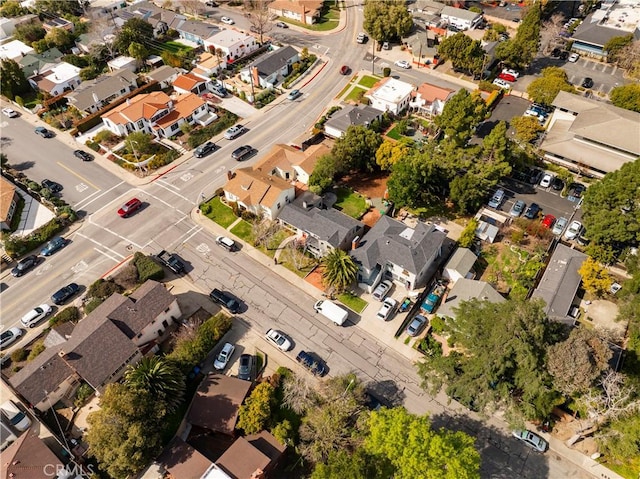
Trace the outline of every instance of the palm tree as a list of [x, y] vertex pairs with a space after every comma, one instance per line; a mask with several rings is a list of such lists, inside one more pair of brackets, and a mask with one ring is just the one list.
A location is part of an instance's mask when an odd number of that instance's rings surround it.
[[322, 261], [324, 267], [323, 274], [323, 282], [332, 288], [339, 292], [343, 291], [355, 281], [359, 267], [351, 257], [345, 251], [336, 248], [325, 256]]
[[124, 375], [124, 381], [127, 386], [132, 389], [143, 390], [149, 393], [153, 397], [165, 402], [168, 412], [175, 411], [181, 403], [184, 395], [185, 387], [185, 379], [183, 374], [175, 363], [159, 356], [144, 357], [136, 366], [129, 366]]

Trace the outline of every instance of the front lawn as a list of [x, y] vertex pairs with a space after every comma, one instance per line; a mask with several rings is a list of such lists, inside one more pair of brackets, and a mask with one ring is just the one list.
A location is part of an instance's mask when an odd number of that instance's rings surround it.
[[339, 23], [340, 13], [335, 1], [325, 1], [320, 17], [316, 23], [312, 24], [307, 24], [285, 17], [278, 17], [278, 20], [310, 30], [315, 31], [328, 31], [337, 28]]
[[237, 236], [247, 243], [252, 244], [253, 240], [252, 225], [244, 220], [242, 220], [237, 224], [230, 230], [233, 234]]
[[358, 83], [358, 85], [360, 85], [367, 88], [372, 88], [380, 79], [379, 77], [369, 76], [370, 75], [366, 75], [362, 77]]
[[176, 41], [169, 41], [155, 47], [154, 49], [157, 53], [161, 53], [163, 51], [167, 51], [171, 53], [176, 54], [182, 51], [187, 52], [193, 50], [193, 48]]
[[285, 248], [280, 254], [278, 259], [279, 263], [302, 278], [306, 277], [313, 269], [317, 264], [319, 260], [304, 254], [298, 250], [294, 251], [290, 248]]
[[200, 205], [201, 212], [208, 218], [225, 228], [229, 227], [237, 218], [231, 208], [221, 202], [221, 197], [216, 197]]
[[398, 141], [404, 136], [400, 134], [398, 130], [399, 130], [398, 124], [396, 123], [393, 128], [386, 133], [386, 136], [395, 140]]
[[366, 301], [357, 296], [356, 296], [349, 292], [347, 292], [337, 295], [337, 299], [343, 304], [352, 310], [359, 314], [365, 309], [368, 304]]
[[345, 101], [352, 101], [357, 103], [358, 102], [362, 99], [363, 95], [368, 91], [368, 89], [362, 88], [355, 86], [349, 93], [344, 100]]
[[364, 214], [369, 209], [363, 196], [347, 188], [339, 188], [336, 192], [338, 199], [334, 206], [345, 214], [354, 218], [357, 219], [361, 218]]

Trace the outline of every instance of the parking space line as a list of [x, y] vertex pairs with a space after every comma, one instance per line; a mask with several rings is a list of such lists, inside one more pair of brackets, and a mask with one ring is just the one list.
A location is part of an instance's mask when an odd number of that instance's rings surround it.
[[619, 66], [615, 65], [612, 68], [612, 70], [610, 74], [613, 76], [617, 71], [618, 67]]

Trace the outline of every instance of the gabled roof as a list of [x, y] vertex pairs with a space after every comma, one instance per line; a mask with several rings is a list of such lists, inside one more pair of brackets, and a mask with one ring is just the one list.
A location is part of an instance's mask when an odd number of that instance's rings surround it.
[[180, 23], [178, 27], [173, 27], [177, 29], [176, 30], [196, 36], [203, 40], [210, 37], [216, 33], [220, 31], [220, 28], [212, 24], [202, 22], [193, 20], [187, 20], [181, 23]]
[[173, 67], [166, 65], [164, 65], [146, 74], [146, 77], [152, 80], [156, 81], [161, 82], [170, 78], [175, 75], [179, 74], [179, 70]]
[[96, 99], [100, 102], [114, 95], [118, 95], [124, 88], [128, 93], [131, 86], [137, 87], [137, 75], [129, 70], [124, 69], [116, 71], [106, 75], [101, 76], [93, 80], [83, 82], [72, 92], [67, 95], [68, 100], [79, 110], [85, 110], [96, 104]]
[[48, 468], [51, 473], [57, 471], [57, 467], [63, 468], [64, 464], [47, 446], [34, 430], [29, 430], [23, 434], [12, 444], [2, 452], [2, 462], [3, 466], [0, 473], [0, 479], [18, 478], [37, 479], [43, 479], [54, 476], [51, 474], [46, 474]]
[[139, 94], [123, 103], [101, 117], [108, 119], [114, 123], [121, 124], [133, 123], [143, 118], [149, 120], [159, 111], [168, 108], [171, 98], [162, 91], [158, 91], [146, 94]]
[[2, 176], [0, 176], [0, 222], [8, 221], [8, 216], [9, 210], [14, 200], [14, 196], [16, 195], [16, 188], [14, 184], [6, 179]]
[[239, 200], [246, 205], [262, 205], [271, 208], [276, 200], [282, 192], [293, 188], [288, 182], [280, 178], [261, 171], [250, 168], [240, 168], [235, 171], [235, 176], [224, 185], [224, 190], [239, 198]]
[[52, 48], [41, 53], [34, 53], [25, 55], [18, 60], [23, 72], [27, 78], [44, 69], [48, 65], [58, 62], [62, 58], [63, 54], [56, 48]]
[[267, 155], [254, 165], [254, 169], [270, 174], [277, 168], [283, 171], [291, 171], [293, 166], [300, 166], [304, 165], [304, 171], [311, 172], [319, 157], [330, 152], [330, 148], [321, 143], [311, 146], [304, 151], [285, 144], [278, 144], [274, 145]]
[[256, 471], [265, 471], [273, 462], [277, 461], [284, 452], [286, 448], [277, 441], [273, 435], [266, 431], [262, 431], [257, 434], [238, 438], [224, 453], [215, 463], [233, 477], [240, 479], [250, 479]]
[[559, 243], [554, 252], [539, 284], [532, 294], [532, 298], [542, 298], [546, 304], [545, 312], [550, 319], [572, 324], [576, 321], [568, 315], [581, 281], [581, 276], [577, 273], [587, 256], [581, 252]]
[[425, 82], [418, 87], [416, 92], [417, 96], [419, 95], [421, 99], [426, 101], [428, 103], [432, 103], [437, 100], [442, 101], [447, 101], [455, 92], [455, 90], [437, 86], [436, 85]]
[[164, 468], [173, 478], [180, 479], [198, 479], [202, 478], [207, 470], [212, 466], [212, 462], [190, 445], [182, 440], [179, 436], [175, 436], [165, 448], [155, 462]]
[[206, 80], [191, 73], [187, 73], [177, 77], [173, 82], [174, 88], [178, 88], [186, 91], [190, 91], [199, 84], [208, 82]]
[[378, 110], [367, 105], [361, 105], [355, 106], [349, 105], [343, 107], [341, 111], [336, 112], [326, 121], [325, 126], [344, 132], [351, 126], [369, 125], [372, 122], [380, 117], [382, 113]]
[[610, 28], [586, 21], [583, 21], [576, 29], [572, 37], [572, 40], [602, 48], [611, 38], [623, 36], [628, 33], [615, 28]]
[[274, 10], [285, 10], [298, 13], [302, 13], [303, 11], [307, 14], [315, 15], [320, 13], [324, 2], [321, 0], [274, 0], [273, 2], [269, 3], [268, 8]]
[[446, 236], [443, 232], [430, 225], [420, 222], [413, 229], [401, 222], [387, 216], [382, 216], [371, 229], [363, 237], [358, 248], [350, 252], [351, 256], [368, 270], [372, 270], [378, 265], [383, 265], [390, 262], [414, 274], [418, 274], [426, 266], [428, 261], [441, 246]]
[[458, 18], [463, 20], [472, 21], [482, 15], [479, 13], [470, 11], [465, 9], [452, 7], [450, 6], [445, 6], [441, 12], [441, 16], [446, 16], [454, 18]]
[[304, 152], [304, 157], [295, 165], [305, 172], [310, 175], [313, 171], [318, 160], [323, 156], [330, 153], [331, 149], [326, 145], [320, 142], [320, 144], [309, 146]]
[[290, 62], [292, 58], [296, 57], [299, 53], [296, 49], [290, 46], [285, 46], [287, 47], [280, 48], [261, 57], [249, 65], [249, 68], [253, 67], [257, 68], [260, 76], [266, 77], [278, 71]]
[[452, 270], [458, 272], [462, 276], [464, 276], [470, 272], [478, 258], [470, 249], [461, 247], [456, 250], [445, 266], [445, 270]]
[[444, 301], [437, 310], [436, 314], [441, 317], [455, 317], [455, 309], [459, 307], [462, 302], [473, 299], [477, 299], [481, 301], [485, 300], [495, 304], [506, 301], [489, 283], [463, 278], [456, 281], [454, 285], [447, 295]]
[[184, 119], [192, 115], [195, 110], [206, 103], [203, 99], [192, 93], [185, 94], [182, 94], [175, 98], [172, 111], [168, 114], [158, 119], [155, 123], [154, 129], [163, 128], [163, 129], [173, 124], [180, 119]]

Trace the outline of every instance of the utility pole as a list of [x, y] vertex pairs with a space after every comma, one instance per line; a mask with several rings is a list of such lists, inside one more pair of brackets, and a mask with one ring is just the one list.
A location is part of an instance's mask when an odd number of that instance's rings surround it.
[[372, 74], [375, 75], [375, 48], [376, 40], [374, 39], [372, 39]]

